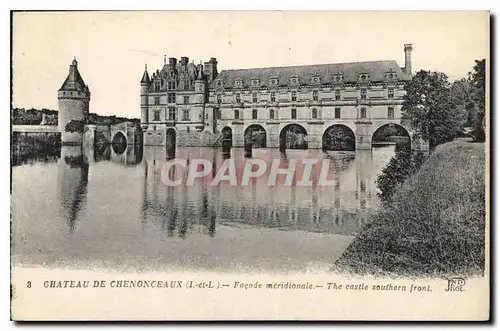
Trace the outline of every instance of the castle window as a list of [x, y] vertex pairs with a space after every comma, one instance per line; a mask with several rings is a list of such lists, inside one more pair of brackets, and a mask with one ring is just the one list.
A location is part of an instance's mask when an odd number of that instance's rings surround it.
[[183, 112], [183, 120], [187, 121], [190, 120], [190, 113], [189, 109], [184, 109]]
[[313, 101], [317, 101], [318, 99], [318, 93], [319, 95], [318, 91], [313, 91]]
[[176, 108], [174, 107], [169, 107], [168, 110], [168, 116], [169, 120], [171, 120], [175, 121], [176, 117]]
[[317, 109], [312, 109], [312, 113], [311, 116], [312, 114], [312, 119], [317, 119], [318, 117], [318, 113]]
[[291, 101], [297, 101], [297, 93], [296, 91], [292, 91], [291, 94]]
[[252, 119], [256, 120], [258, 117], [258, 113], [257, 109], [253, 109], [252, 112]]
[[335, 92], [335, 100], [341, 100], [341, 91], [338, 89], [336, 89]]
[[154, 121], [160, 121], [160, 112], [159, 110], [155, 110], [154, 113]]
[[269, 112], [269, 119], [274, 119], [275, 117], [275, 113], [273, 109], [270, 109]]
[[160, 103], [160, 97], [156, 96], [158, 97], [155, 97], [154, 102], [155, 105], [159, 105]]
[[234, 119], [236, 120], [240, 119], [240, 117], [239, 110], [234, 110]]
[[366, 108], [361, 108], [360, 113], [360, 118], [365, 119], [366, 117]]
[[174, 103], [176, 102], [175, 98], [176, 99], [175, 93], [168, 93], [167, 97], [168, 99], [168, 103]]
[[253, 103], [257, 103], [258, 102], [257, 93], [255, 92], [253, 93], [252, 94], [252, 101]]
[[169, 81], [167, 85], [168, 85], [168, 89], [171, 90], [171, 89], [175, 89], [176, 85], [175, 87], [175, 81]]
[[157, 93], [160, 89], [161, 87], [161, 81], [155, 81], [154, 89]]
[[388, 119], [394, 119], [394, 107], [388, 107], [388, 111], [387, 115]]
[[361, 181], [360, 184], [360, 190], [361, 192], [365, 192], [366, 190], [366, 183], [363, 181]]
[[361, 99], [366, 99], [367, 94], [367, 90], [365, 89], [361, 89]]
[[219, 102], [219, 104], [222, 103], [222, 95], [221, 94], [217, 94], [216, 99], [218, 104]]
[[184, 96], [183, 99], [183, 103], [185, 104], [189, 104], [189, 96]]
[[341, 117], [341, 108], [337, 107], [336, 109], [335, 107], [335, 119], [340, 119]]
[[292, 119], [296, 119], [297, 117], [297, 110], [296, 108], [292, 108], [291, 111], [291, 117]]
[[276, 100], [275, 92], [273, 91], [271, 91], [270, 94], [270, 100], [271, 102], [275, 102]]
[[217, 120], [221, 119], [221, 112], [219, 108], [217, 108], [215, 113], [216, 119], [219, 119]]
[[388, 88], [388, 97], [389, 99], [393, 99], [394, 97], [394, 88]]
[[236, 93], [235, 100], [236, 98], [236, 103], [241, 103], [241, 97], [240, 93]]

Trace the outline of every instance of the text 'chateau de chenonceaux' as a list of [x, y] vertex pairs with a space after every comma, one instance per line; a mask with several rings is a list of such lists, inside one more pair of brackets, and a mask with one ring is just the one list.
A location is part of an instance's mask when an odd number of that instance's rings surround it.
[[402, 122], [401, 109], [405, 93], [404, 84], [411, 79], [412, 72], [411, 53], [413, 44], [404, 44], [405, 62], [403, 68], [394, 60], [374, 61], [244, 69], [223, 70], [219, 72], [217, 58], [212, 58], [203, 64], [195, 64], [186, 57], [164, 59], [163, 67], [149, 74], [147, 65], [140, 81], [140, 126], [128, 121], [114, 125], [96, 125], [88, 122], [91, 93], [79, 72], [76, 58], [70, 66], [69, 73], [58, 93], [59, 105], [58, 122], [63, 144], [78, 144], [93, 145], [98, 137], [108, 142], [171, 147], [180, 146], [200, 146], [213, 147], [220, 146], [243, 147], [249, 144], [254, 147], [317, 149], [336, 149], [337, 145], [331, 142], [341, 136], [347, 149], [371, 149], [373, 136], [381, 127], [396, 126], [407, 132], [413, 148], [420, 148], [425, 145], [416, 139], [410, 127]]

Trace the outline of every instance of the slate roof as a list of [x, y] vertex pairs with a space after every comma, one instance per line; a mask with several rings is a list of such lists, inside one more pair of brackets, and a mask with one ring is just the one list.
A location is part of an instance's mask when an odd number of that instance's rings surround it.
[[215, 87], [218, 80], [222, 80], [225, 87], [234, 87], [234, 82], [238, 77], [243, 79], [243, 88], [251, 86], [251, 81], [256, 78], [260, 80], [260, 86], [269, 86], [269, 81], [273, 76], [279, 80], [277, 85], [282, 86], [286, 86], [290, 85], [290, 80], [292, 76], [297, 76], [301, 84], [311, 84], [313, 76], [319, 76], [322, 84], [327, 84], [334, 83], [334, 74], [343, 73], [343, 83], [354, 83], [359, 81], [359, 75], [364, 73], [369, 75], [370, 82], [380, 82], [386, 80], [385, 76], [387, 72], [393, 72], [399, 81], [406, 81], [412, 79], [402, 71], [396, 61], [392, 60], [385, 61], [377, 61], [342, 63], [296, 66], [245, 69], [227, 70], [222, 70], [210, 87]]
[[60, 91], [73, 91], [88, 92], [88, 87], [83, 80], [83, 79], [80, 74], [77, 67], [77, 61], [73, 60], [72, 64], [70, 66], [69, 73], [66, 79], [60, 89]]

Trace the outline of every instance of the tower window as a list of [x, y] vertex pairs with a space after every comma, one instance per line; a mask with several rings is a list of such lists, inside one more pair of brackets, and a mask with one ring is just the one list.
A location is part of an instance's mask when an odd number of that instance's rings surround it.
[[291, 111], [291, 117], [292, 119], [296, 119], [297, 117], [297, 110], [296, 108], [292, 108]]
[[255, 92], [253, 93], [252, 94], [252, 101], [253, 103], [257, 103], [258, 102], [257, 93]]
[[318, 91], [313, 91], [313, 100], [316, 101], [318, 100]]
[[291, 101], [297, 101], [297, 93], [296, 91], [292, 91], [291, 94]]
[[270, 100], [271, 102], [275, 102], [276, 100], [275, 92], [273, 91], [271, 92], [270, 93]]
[[160, 121], [160, 112], [159, 110], [155, 110], [154, 113], [154, 121]]
[[388, 97], [389, 99], [393, 99], [394, 97], [394, 88], [389, 88], [388, 91]]
[[154, 102], [155, 105], [159, 105], [160, 103], [160, 97], [155, 97]]
[[335, 119], [340, 119], [341, 117], [341, 108], [337, 107], [336, 109], [335, 107]]
[[388, 107], [388, 111], [387, 115], [388, 119], [394, 119], [394, 107]]
[[361, 89], [361, 99], [366, 99], [367, 94], [367, 90], [365, 89]]
[[222, 103], [222, 95], [221, 94], [217, 94], [216, 100], [218, 104], [219, 102], [219, 104]]
[[236, 120], [240, 119], [240, 115], [239, 110], [234, 110], [234, 119]]
[[360, 113], [360, 118], [364, 118], [362, 119], [366, 118], [366, 108], [361, 108]]
[[189, 109], [184, 109], [183, 112], [183, 120], [188, 121], [190, 120], [190, 113]]
[[270, 109], [269, 112], [269, 117], [270, 119], [274, 119], [275, 117], [275, 113], [273, 109]]
[[258, 113], [257, 109], [253, 109], [252, 112], [252, 119], [256, 120], [258, 117]]
[[340, 100], [341, 98], [341, 91], [337, 89], [336, 91], [335, 89], [335, 100]]
[[176, 108], [174, 107], [169, 107], [168, 110], [168, 116], [169, 120], [175, 120], [176, 118]]
[[240, 93], [236, 93], [235, 100], [236, 98], [236, 103], [241, 103], [241, 97]]
[[189, 104], [189, 96], [184, 96], [183, 99], [183, 103], [185, 104]]
[[317, 119], [318, 117], [318, 113], [317, 109], [313, 109], [312, 111], [312, 115], [311, 113], [313, 119]]

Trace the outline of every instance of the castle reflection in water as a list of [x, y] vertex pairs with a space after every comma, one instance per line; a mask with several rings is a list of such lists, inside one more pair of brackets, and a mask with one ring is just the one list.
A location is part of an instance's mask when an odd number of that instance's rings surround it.
[[[217, 186], [210, 185], [215, 172], [227, 157], [234, 158], [238, 169], [245, 162], [244, 149], [235, 148], [225, 152], [219, 149], [195, 148], [179, 148], [174, 152], [155, 146], [105, 146], [88, 149], [77, 146], [63, 146], [58, 164], [58, 193], [64, 218], [72, 232], [77, 225], [79, 209], [86, 203], [89, 179], [93, 166], [99, 163], [109, 163], [135, 169], [126, 175], [142, 177], [142, 186], [140, 194], [142, 198], [141, 218], [143, 223], [152, 222], [169, 237], [176, 236], [184, 238], [194, 231], [205, 233], [209, 236], [215, 236], [218, 224], [240, 227], [265, 227], [288, 231], [295, 230], [326, 233], [355, 234], [366, 220], [367, 215], [378, 203], [374, 181], [395, 151], [390, 147], [352, 152], [325, 152], [318, 150], [290, 150], [283, 154], [277, 149], [255, 149], [252, 155], [268, 161], [269, 166], [273, 159], [280, 157], [285, 164], [291, 159], [316, 158], [320, 161], [330, 158], [330, 170], [335, 180], [334, 186], [319, 186], [314, 184], [310, 187], [276, 185], [268, 186], [266, 177], [251, 180], [249, 186], [231, 186], [224, 182]], [[173, 157], [188, 160], [203, 158], [212, 161], [213, 168], [209, 175], [194, 186], [169, 187], [162, 182], [161, 174], [164, 163]]]

